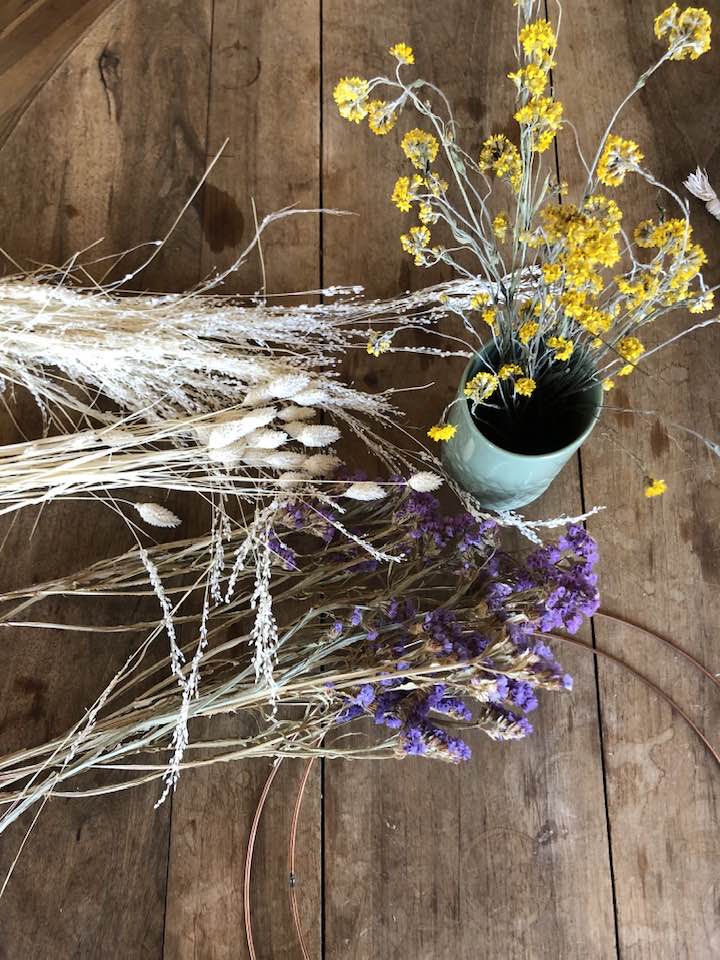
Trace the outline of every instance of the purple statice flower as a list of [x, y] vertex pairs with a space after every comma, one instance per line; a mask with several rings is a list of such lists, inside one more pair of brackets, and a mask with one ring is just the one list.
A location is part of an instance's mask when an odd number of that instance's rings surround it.
[[296, 556], [295, 552], [281, 541], [274, 533], [271, 533], [268, 539], [268, 548], [281, 562], [285, 570], [298, 570], [295, 560]]
[[353, 626], [357, 626], [361, 624], [362, 618], [362, 609], [359, 607], [355, 607], [351, 615], [350, 622]]
[[535, 692], [535, 687], [532, 683], [525, 681], [510, 681], [507, 698], [517, 707], [527, 713], [536, 709], [538, 705], [538, 701]]

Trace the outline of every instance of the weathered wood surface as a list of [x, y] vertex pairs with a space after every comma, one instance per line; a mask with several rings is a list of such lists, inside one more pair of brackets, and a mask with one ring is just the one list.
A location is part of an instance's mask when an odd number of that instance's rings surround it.
[[[418, 70], [447, 90], [472, 149], [491, 131], [512, 131], [510, 68], [514, 17], [507, 0], [451, 0], [438, 12], [418, 2], [288, 0], [118, 0], [54, 72], [47, 55], [41, 76], [51, 76], [0, 149], [2, 245], [19, 259], [58, 262], [101, 235], [110, 251], [162, 235], [225, 138], [231, 140], [198, 199], [142, 282], [149, 289], [180, 289], [233, 260], [253, 232], [251, 196], [262, 214], [290, 203], [356, 210], [353, 220], [303, 217], [274, 226], [264, 243], [269, 293], [362, 281], [371, 294], [386, 294], [427, 282], [398, 248], [405, 219], [387, 200], [402, 163], [396, 132], [382, 139], [337, 119], [330, 93], [337, 75], [387, 68], [386, 47], [400, 39], [415, 44]], [[462, 771], [410, 760], [395, 764], [331, 762], [313, 771], [299, 833], [298, 890], [305, 934], [312, 957], [525, 958], [704, 958], [720, 953], [718, 903], [717, 772], [676, 715], [611, 663], [595, 669], [589, 653], [560, 650], [577, 683], [571, 696], [545, 696], [532, 741], [501, 746], [475, 739], [473, 763]], [[0, 906], [0, 956], [217, 958], [245, 957], [242, 875], [248, 829], [268, 770], [260, 761], [186, 775], [172, 804], [153, 812], [154, 787], [103, 800], [56, 801], [46, 807]], [[657, 421], [624, 416], [617, 438], [674, 488], [664, 500], [649, 503], [642, 497], [642, 472], [605, 435], [616, 423], [610, 417], [552, 490], [534, 510], [539, 515], [580, 509], [582, 502], [608, 504], [607, 514], [591, 522], [603, 550], [604, 607], [672, 636], [715, 669], [712, 628], [717, 619], [717, 486], [701, 448], [667, 437]], [[59, 642], [41, 633], [4, 630], [2, 747], [35, 742], [71, 723], [120, 662], [127, 643], [82, 636]], [[584, 144], [589, 144], [653, 52], [650, 0], [579, 0], [565, 14], [555, 82]], [[720, 181], [717, 117], [709, 103], [718, 54], [695, 63], [671, 64], [629, 109], [620, 131], [641, 141], [653, 170], [676, 187], [697, 161]], [[715, 405], [717, 334], [708, 330], [656, 361], [651, 377], [635, 376], [610, 397], [619, 405], [654, 409], [715, 438], [720, 431]], [[256, 847], [252, 909], [258, 958], [299, 957], [288, 909], [287, 840], [301, 768], [286, 764], [273, 788]], [[2, 554], [2, 582], [28, 580], [126, 545], [118, 524], [97, 511], [71, 545], [61, 536], [70, 509], [49, 511], [28, 548], [33, 516], [17, 522]], [[717, 728], [718, 706], [711, 687], [654, 642], [598, 618], [595, 639], [668, 688], [710, 733]], [[405, 403], [409, 424], [424, 429], [454, 388], [460, 368], [418, 360], [401, 365], [408, 384], [435, 381], [436, 388]], [[15, 3], [0, 14], [0, 68], [31, 76], [28, 57], [2, 54], [4, 36], [41, 4]], [[346, 373], [371, 390], [396, 380], [398, 366], [366, 357], [348, 364]], [[630, 224], [652, 212], [654, 194], [633, 183], [618, 196]], [[559, 174], [575, 185], [580, 175], [569, 132], [559, 140]], [[258, 262], [253, 259], [227, 288], [250, 293], [262, 285]], [[717, 258], [717, 225], [695, 206], [698, 237]], [[0, 110], [20, 94], [0, 77]], [[9, 863], [21, 836], [0, 846], [0, 867]], [[63, 25], [68, 8], [50, 4]], [[720, 22], [720, 2], [706, 4]], [[3, 439], [15, 436], [3, 419]]]
[[[718, 831], [719, 770], [689, 728], [659, 698], [613, 664], [602, 663], [599, 672], [620, 956], [629, 960], [712, 957], [720, 954], [720, 835]], [[720, 616], [718, 510], [720, 506], [715, 462], [696, 440], [665, 429], [657, 416], [609, 416], [582, 456], [586, 501], [607, 504], [608, 510], [589, 524], [601, 543], [603, 607], [670, 637], [717, 672], [716, 622]], [[565, 9], [563, 45], [556, 74], [558, 93], [575, 123], [586, 155], [635, 79], [661, 48], [652, 35], [653, 4], [616, 0], [584, 0]], [[711, 102], [719, 74], [717, 49], [696, 62], [671, 63], [653, 77], [617, 123], [617, 133], [637, 139], [656, 178], [682, 194], [682, 181], [698, 163], [707, 167], [715, 184], [720, 180], [720, 120]], [[606, 398], [609, 405], [661, 412], [663, 420], [687, 426], [715, 440], [720, 432], [717, 379], [720, 334], [715, 326], [684, 339], [656, 357]], [[716, 743], [720, 706], [714, 686], [652, 639], [597, 617], [597, 644], [624, 658], [668, 691]], [[673, 217], [673, 201], [630, 176], [615, 195], [625, 214], [625, 229], [656, 213], [658, 200]], [[717, 266], [720, 250], [720, 228], [693, 199], [694, 233]], [[665, 477], [671, 490], [664, 498], [648, 502], [643, 495], [643, 470], [618, 444], [638, 456], [651, 476]], [[574, 186], [582, 180], [570, 135], [560, 140], [560, 172]], [[650, 345], [684, 328], [689, 316], [674, 316], [647, 337]], [[720, 2], [705, 3], [718, 29]], [[716, 265], [710, 276], [717, 283], [720, 273]]]

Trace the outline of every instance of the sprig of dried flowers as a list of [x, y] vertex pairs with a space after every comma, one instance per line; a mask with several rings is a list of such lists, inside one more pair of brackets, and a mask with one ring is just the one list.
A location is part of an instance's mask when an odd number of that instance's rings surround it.
[[[268, 710], [269, 680], [258, 680], [246, 654], [254, 629], [247, 602], [256, 589], [252, 570], [234, 571], [235, 593], [219, 621], [207, 630], [202, 613], [186, 617], [198, 636], [176, 650], [180, 673], [189, 678], [199, 635], [208, 646], [203, 665], [203, 684], [185, 704], [185, 721], [227, 712], [265, 717], [258, 733], [234, 740], [203, 741], [202, 747], [215, 750], [209, 759], [183, 760], [181, 753], [195, 749], [187, 740], [168, 763], [151, 755], [165, 752], [167, 739], [176, 728], [177, 703], [173, 678], [162, 669], [168, 658], [145, 666], [155, 630], [108, 686], [80, 724], [56, 740], [0, 758], [0, 832], [32, 805], [49, 796], [79, 796], [114, 791], [159, 778], [173, 786], [182, 767], [254, 756], [322, 756], [375, 757], [419, 755], [460, 763], [471, 755], [462, 731], [478, 729], [497, 740], [522, 738], [533, 730], [527, 715], [536, 708], [538, 691], [569, 689], [571, 682], [537, 633], [562, 628], [575, 632], [597, 607], [596, 546], [581, 526], [571, 525], [555, 544], [539, 548], [523, 559], [498, 551], [494, 520], [478, 521], [469, 514], [445, 515], [433, 495], [400, 487], [371, 509], [358, 504], [344, 522], [377, 553], [402, 558], [384, 565], [337, 532], [333, 510], [323, 503], [290, 505], [273, 516], [271, 532], [278, 638], [275, 650], [275, 710]], [[121, 594], [133, 590], [133, 573], [109, 570], [102, 589]], [[76, 576], [63, 592], [77, 596], [98, 581], [97, 569]], [[166, 590], [184, 592], [179, 566], [165, 572]], [[83, 789], [81, 776], [96, 770], [111, 782]], [[365, 717], [375, 721], [374, 731], [345, 725]], [[302, 610], [292, 602], [305, 597]]]
[[[415, 63], [414, 51], [402, 42], [389, 49], [397, 62], [395, 77], [343, 77], [334, 89], [334, 98], [342, 117], [359, 124], [365, 118], [374, 134], [384, 135], [394, 128], [403, 110], [413, 110], [428, 126], [407, 130], [400, 146], [413, 171], [397, 180], [390, 199], [401, 211], [417, 213], [419, 222], [401, 236], [401, 245], [418, 266], [450, 265], [462, 281], [443, 298], [446, 312], [460, 317], [472, 351], [478, 351], [480, 369], [466, 382], [464, 393], [477, 417], [481, 410], [505, 409], [520, 419], [536, 389], [543, 403], [558, 405], [601, 381], [605, 392], [677, 335], [648, 350], [640, 337], [645, 326], [683, 308], [696, 315], [712, 309], [716, 288], [707, 286], [701, 271], [708, 258], [700, 245], [693, 241], [687, 202], [652, 176], [638, 144], [613, 132], [624, 106], [668, 60], [696, 59], [710, 49], [711, 18], [705, 9], [690, 7], [681, 11], [675, 2], [655, 19], [655, 35], [667, 47], [661, 58], [643, 73], [611, 119], [590, 165], [584, 161], [588, 179], [577, 202], [567, 200], [567, 186], [556, 182], [544, 159], [563, 125], [563, 105], [553, 96], [551, 75], [557, 44], [556, 31], [541, 14], [540, 0], [514, 0], [518, 10], [517, 69], [508, 75], [517, 90], [518, 145], [504, 134], [490, 134], [476, 157], [469, 154], [457, 140], [457, 125], [447, 98], [431, 81], [407, 79], [407, 67]], [[622, 230], [623, 212], [604, 188], [615, 188], [635, 174], [669, 195], [681, 214], [645, 220], [635, 226], [632, 239]], [[427, 432], [434, 441], [451, 442], [456, 428], [443, 419]], [[710, 203], [717, 203], [698, 172], [687, 187]], [[367, 349], [374, 354], [392, 349], [392, 338], [386, 334], [380, 343], [371, 339]], [[432, 239], [439, 223], [450, 233], [452, 245]], [[666, 485], [660, 480], [648, 483], [649, 497], [662, 493]], [[716, 318], [684, 328], [682, 336], [720, 320]]]

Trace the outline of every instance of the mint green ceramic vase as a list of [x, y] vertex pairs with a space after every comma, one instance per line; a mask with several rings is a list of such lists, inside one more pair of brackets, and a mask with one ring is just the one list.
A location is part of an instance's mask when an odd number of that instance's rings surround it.
[[520, 508], [534, 501], [544, 493], [563, 467], [588, 437], [593, 429], [601, 411], [603, 393], [601, 384], [595, 384], [574, 398], [572, 403], [571, 434], [568, 438], [567, 426], [556, 449], [552, 427], [536, 446], [547, 447], [548, 452], [536, 453], [515, 452], [502, 447], [502, 438], [494, 437], [495, 443], [486, 437], [472, 416], [470, 404], [464, 394], [465, 383], [481, 368], [482, 353], [471, 360], [460, 382], [457, 401], [451, 406], [447, 421], [458, 429], [453, 438], [443, 444], [442, 457], [445, 467], [461, 487], [474, 495], [480, 506], [494, 510], [508, 510]]

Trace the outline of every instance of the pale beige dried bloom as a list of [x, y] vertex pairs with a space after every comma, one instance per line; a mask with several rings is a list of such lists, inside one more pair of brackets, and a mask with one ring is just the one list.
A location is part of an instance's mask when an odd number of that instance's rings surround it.
[[209, 432], [207, 441], [210, 448], [215, 448], [225, 446], [260, 429], [272, 421], [276, 415], [276, 408], [266, 407], [254, 411], [250, 414], [223, 422], [216, 426]]
[[280, 474], [277, 484], [283, 488], [289, 488], [294, 487], [303, 482], [308, 483], [311, 479], [307, 474], [297, 471], [290, 471]]
[[413, 475], [408, 479], [407, 484], [410, 488], [417, 492], [431, 492], [439, 488], [443, 482], [441, 478], [432, 472], [424, 471]]
[[707, 171], [702, 169], [698, 166], [695, 172], [690, 174], [683, 184], [690, 193], [697, 198], [705, 202], [707, 211], [716, 219], [720, 220], [720, 200], [716, 192], [710, 183]]
[[288, 435], [286, 432], [277, 430], [259, 430], [248, 435], [246, 439], [248, 446], [260, 449], [275, 449], [288, 441]]
[[302, 466], [303, 470], [312, 476], [321, 477], [327, 477], [332, 475], [338, 468], [342, 462], [338, 457], [330, 454], [315, 454], [304, 459]]
[[280, 410], [279, 417], [285, 421], [295, 421], [312, 419], [316, 415], [317, 411], [310, 407], [303, 407], [292, 405]]
[[153, 526], [164, 528], [174, 528], [180, 525], [181, 519], [166, 507], [156, 503], [150, 502], [146, 503], [135, 503], [134, 506], [141, 518], [147, 523]]
[[360, 501], [372, 501], [386, 498], [386, 491], [378, 484], [371, 481], [360, 481], [354, 483], [344, 491], [342, 495], [348, 498]]
[[333, 426], [319, 424], [321, 425], [302, 425], [302, 428], [295, 435], [296, 439], [302, 444], [307, 447], [325, 447], [335, 442], [340, 438], [341, 434], [338, 428]]

